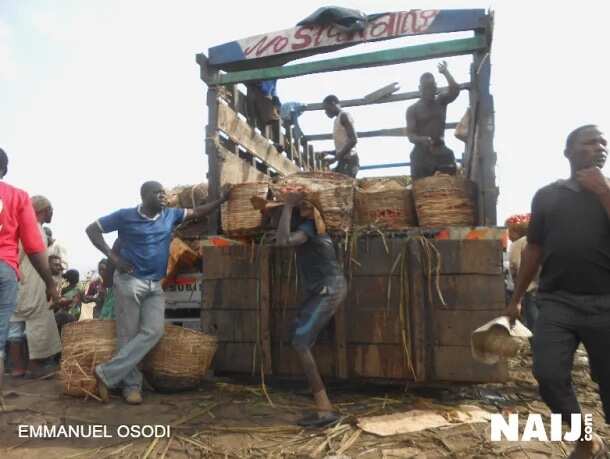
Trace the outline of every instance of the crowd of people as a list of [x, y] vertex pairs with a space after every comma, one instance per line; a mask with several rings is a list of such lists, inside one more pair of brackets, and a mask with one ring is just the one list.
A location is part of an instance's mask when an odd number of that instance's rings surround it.
[[18, 249], [19, 283], [15, 309], [9, 319], [6, 349], [8, 353], [5, 366], [13, 377], [38, 378], [56, 371], [61, 350], [61, 331], [66, 324], [80, 320], [83, 306], [88, 307], [91, 318], [114, 318], [112, 304], [112, 281], [108, 274], [113, 268], [106, 258], [99, 262], [98, 275], [85, 282], [81, 282], [79, 270], [68, 269], [67, 252], [63, 246], [55, 240], [49, 225], [53, 217], [53, 206], [47, 198], [38, 195], [31, 198], [31, 203], [34, 213], [34, 221], [27, 222], [26, 228], [34, 235], [38, 234], [46, 250], [48, 271], [55, 286], [55, 295], [50, 294], [43, 278], [39, 273], [35, 264], [27, 255], [26, 245], [22, 244]]

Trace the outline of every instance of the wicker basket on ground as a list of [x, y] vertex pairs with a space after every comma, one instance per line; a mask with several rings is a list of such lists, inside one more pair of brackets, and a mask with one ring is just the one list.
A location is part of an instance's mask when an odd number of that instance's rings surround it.
[[359, 179], [355, 194], [355, 224], [359, 226], [374, 225], [382, 229], [397, 230], [417, 226], [416, 214], [411, 190], [406, 188], [401, 181], [391, 178]]
[[441, 175], [414, 180], [413, 187], [414, 198], [419, 225], [423, 227], [470, 226], [475, 226], [475, 188], [473, 183], [464, 177], [456, 176]]
[[116, 352], [116, 331], [115, 320], [87, 320], [66, 324], [62, 330], [62, 344], [63, 348], [59, 374], [63, 384], [65, 394], [80, 397], [97, 396], [97, 385], [94, 375], [95, 366], [110, 360]]
[[274, 196], [281, 200], [282, 190], [291, 189], [305, 190], [305, 198], [314, 204], [321, 212], [328, 231], [350, 231], [352, 224], [352, 217], [354, 202], [354, 179], [342, 174], [331, 172], [303, 172], [290, 175], [281, 179], [271, 186]]
[[149, 382], [155, 389], [166, 392], [190, 390], [198, 387], [208, 371], [217, 348], [217, 338], [197, 331], [173, 325], [166, 325], [164, 335], [156, 346], [146, 357], [144, 361], [144, 372]]
[[252, 182], [235, 185], [232, 189], [228, 201], [222, 205], [221, 213], [222, 227], [225, 233], [230, 236], [243, 236], [252, 235], [261, 230], [263, 220], [261, 212], [253, 207], [251, 200], [252, 197], [266, 198], [269, 190], [269, 183], [261, 182]]

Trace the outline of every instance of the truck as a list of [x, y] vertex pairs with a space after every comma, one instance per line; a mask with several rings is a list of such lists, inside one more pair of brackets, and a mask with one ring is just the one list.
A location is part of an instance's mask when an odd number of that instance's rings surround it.
[[[399, 64], [462, 55], [472, 56], [470, 80], [460, 84], [460, 90], [468, 92], [470, 121], [461, 162], [465, 176], [476, 184], [477, 222], [474, 228], [413, 228], [398, 232], [338, 235], [334, 238], [349, 281], [349, 296], [313, 349], [323, 377], [343, 379], [377, 379], [426, 384], [434, 381], [503, 382], [509, 377], [506, 363], [484, 365], [472, 359], [469, 336], [474, 329], [501, 314], [506, 301], [503, 270], [504, 230], [498, 227], [496, 209], [499, 190], [495, 183], [494, 108], [490, 87], [493, 13], [482, 9], [457, 10], [413, 10], [385, 13], [371, 17], [362, 31], [346, 32], [334, 25], [303, 25], [224, 43], [196, 56], [201, 79], [205, 83], [208, 121], [205, 134], [210, 199], [216, 198], [223, 183], [268, 181], [298, 172], [324, 170], [315, 143], [330, 138], [328, 134], [307, 135], [290, 125], [279, 125], [280, 139], [272, 139], [273, 126], [258, 130], [248, 108], [243, 85], [258, 81]], [[297, 378], [302, 373], [289, 345], [289, 327], [299, 305], [293, 253], [256, 244], [205, 248], [202, 280], [201, 329], [218, 336], [219, 345], [213, 366], [217, 372], [258, 374], [264, 377]], [[292, 64], [288, 62], [375, 41], [384, 41], [429, 33], [436, 40], [429, 43]], [[419, 98], [418, 91], [396, 93], [383, 90], [373, 97], [340, 101], [343, 107], [390, 104]], [[406, 137], [404, 127], [358, 132], [359, 137]], [[468, 38], [442, 40], [442, 33], [473, 32]], [[210, 234], [220, 232], [220, 214], [210, 216]], [[321, 103], [305, 103], [305, 111], [323, 110]], [[447, 123], [447, 129], [454, 129], [457, 123]]]

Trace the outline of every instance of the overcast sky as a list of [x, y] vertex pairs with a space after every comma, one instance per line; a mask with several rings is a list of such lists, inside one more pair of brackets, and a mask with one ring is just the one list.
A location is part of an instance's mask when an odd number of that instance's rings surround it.
[[[290, 27], [326, 3], [314, 0], [293, 2], [106, 0], [0, 0], [0, 145], [10, 157], [8, 182], [34, 193], [49, 196], [56, 210], [52, 227], [58, 240], [69, 250], [69, 264], [84, 271], [95, 266], [102, 255], [88, 243], [84, 230], [88, 223], [116, 209], [137, 204], [139, 186], [144, 180], [157, 179], [168, 187], [205, 181], [207, 158], [204, 154], [205, 86], [200, 80], [195, 54], [227, 41]], [[571, 129], [591, 121], [605, 127], [610, 96], [607, 90], [608, 52], [606, 1], [550, 2], [366, 1], [351, 0], [333, 3], [370, 13], [418, 8], [493, 8], [497, 16], [492, 55], [492, 93], [495, 99], [496, 119], [495, 149], [498, 153], [499, 223], [514, 212], [526, 212], [536, 189], [568, 173], [567, 161], [562, 156], [564, 139]], [[403, 91], [415, 90], [420, 73], [432, 70], [443, 83], [436, 70], [437, 60], [370, 69], [322, 74], [280, 81], [277, 88], [282, 101], [317, 102], [331, 92], [344, 99], [361, 97], [389, 83], [399, 82]], [[408, 102], [350, 109], [360, 130], [402, 127]], [[406, 161], [411, 148], [406, 139], [362, 139], [359, 146], [362, 164]], [[454, 33], [448, 36], [409, 38], [364, 45], [309, 60], [464, 36]], [[308, 112], [301, 118], [305, 133], [331, 132], [331, 121], [320, 112]], [[471, 57], [448, 58], [449, 68], [459, 82], [467, 81]], [[466, 92], [449, 108], [448, 121], [458, 121], [466, 109]], [[453, 139], [449, 144], [459, 156], [464, 147]], [[374, 171], [374, 175], [409, 173], [405, 170]]]

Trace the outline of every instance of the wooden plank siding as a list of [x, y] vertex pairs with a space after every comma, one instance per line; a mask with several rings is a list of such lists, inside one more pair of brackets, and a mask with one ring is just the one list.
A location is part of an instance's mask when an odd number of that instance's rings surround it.
[[[415, 239], [387, 238], [384, 243], [380, 237], [364, 236], [357, 242], [359, 263], [350, 274], [350, 288], [344, 305], [319, 335], [314, 349], [322, 376], [336, 378], [377, 378], [424, 381], [444, 380], [481, 382], [506, 380], [506, 363], [488, 367], [474, 361], [470, 353], [470, 335], [473, 330], [502, 313], [504, 293], [502, 273], [497, 270], [498, 241], [431, 241], [441, 254], [441, 271], [439, 282], [446, 304], [442, 305], [433, 282], [429, 289], [426, 253]], [[255, 344], [259, 343], [255, 362], [259, 362], [261, 349], [266, 373], [281, 377], [302, 377], [302, 370], [290, 343], [294, 321], [302, 298], [293, 249], [271, 250], [267, 261], [258, 247], [237, 246], [220, 249], [204, 248], [204, 299], [202, 320], [210, 331], [219, 337], [219, 346], [224, 349], [216, 358], [218, 371], [252, 371], [252, 355], [235, 357], [236, 352], [253, 352]], [[407, 284], [401, 288], [401, 269], [407, 269]], [[406, 245], [405, 265], [396, 261]], [[405, 349], [402, 325], [407, 324]], [[401, 303], [406, 307], [401, 315]], [[236, 359], [234, 364], [226, 359]]]
[[250, 125], [239, 117], [236, 112], [226, 105], [221, 103], [218, 107], [218, 128], [228, 136], [266, 164], [282, 174], [288, 174], [300, 171], [298, 167], [292, 162], [280, 154], [273, 145], [267, 138], [260, 134]]

